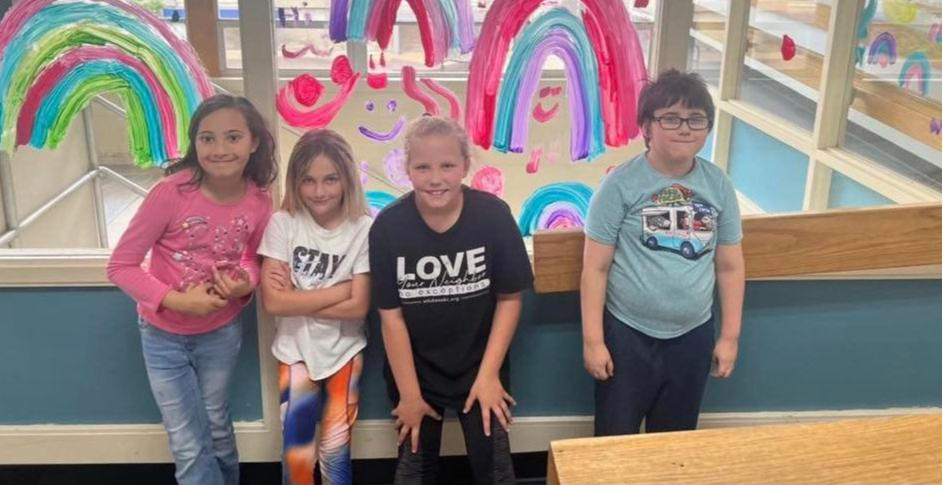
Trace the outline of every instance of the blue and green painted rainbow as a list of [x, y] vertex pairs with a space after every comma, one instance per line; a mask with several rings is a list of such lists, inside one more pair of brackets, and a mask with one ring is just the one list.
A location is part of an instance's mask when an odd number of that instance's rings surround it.
[[536, 190], [523, 204], [519, 220], [519, 228], [523, 237], [531, 236], [538, 230], [584, 227], [593, 192], [591, 188], [585, 184], [574, 182], [549, 184]]
[[136, 163], [141, 166], [158, 165], [181, 156], [186, 149], [188, 125], [192, 114], [203, 99], [213, 94], [213, 88], [194, 51], [165, 24], [141, 7], [121, 0], [23, 0], [12, 7], [0, 23], [0, 150], [11, 151], [19, 146], [28, 145], [38, 148], [56, 148], [64, 138], [73, 119], [97, 95], [109, 92], [118, 94], [127, 110], [131, 152]]
[[903, 88], [909, 87], [923, 96], [927, 96], [929, 89], [929, 83], [931, 72], [931, 66], [929, 60], [925, 54], [921, 52], [915, 52], [907, 56], [901, 68], [899, 75], [899, 85]]
[[397, 197], [386, 192], [380, 191], [367, 191], [365, 194], [372, 216], [375, 217], [384, 208], [391, 203], [395, 201]]

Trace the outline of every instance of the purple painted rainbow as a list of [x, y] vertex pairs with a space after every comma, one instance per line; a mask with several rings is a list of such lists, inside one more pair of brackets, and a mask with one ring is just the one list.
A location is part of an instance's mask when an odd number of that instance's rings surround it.
[[878, 64], [882, 67], [886, 67], [889, 65], [893, 65], [897, 62], [898, 50], [896, 39], [890, 32], [885, 31], [875, 37], [870, 46], [867, 59], [869, 65]]
[[536, 190], [523, 204], [519, 221], [519, 229], [523, 236], [531, 236], [538, 230], [573, 228], [584, 226], [592, 195], [592, 189], [585, 184], [573, 182], [549, 184]]
[[[605, 150], [604, 145], [621, 146], [640, 134], [636, 120], [637, 100], [647, 76], [639, 41], [623, 2], [606, 0], [582, 0], [581, 18], [562, 8], [554, 8], [527, 23], [529, 17], [541, 4], [540, 0], [496, 0], [486, 15], [471, 63], [466, 101], [466, 126], [474, 143], [486, 149], [493, 145], [498, 151], [522, 153], [526, 145], [530, 100], [536, 90], [544, 60], [551, 54], [563, 59], [567, 80], [567, 92], [571, 121], [571, 159], [593, 159]], [[510, 61], [505, 62], [512, 39], [514, 46]]]

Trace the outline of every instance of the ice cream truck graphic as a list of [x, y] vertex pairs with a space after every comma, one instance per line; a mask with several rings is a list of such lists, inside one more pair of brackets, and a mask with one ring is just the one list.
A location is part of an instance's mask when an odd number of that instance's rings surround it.
[[651, 207], [642, 209], [643, 228], [642, 243], [651, 250], [664, 249], [676, 251], [688, 259], [693, 259], [710, 250], [712, 246], [716, 216], [716, 211], [708, 205], [692, 201], [685, 205]]

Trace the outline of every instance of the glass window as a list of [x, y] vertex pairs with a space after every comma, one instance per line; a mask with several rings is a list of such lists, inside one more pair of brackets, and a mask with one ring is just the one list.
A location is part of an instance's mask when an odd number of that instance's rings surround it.
[[709, 85], [715, 87], [719, 86], [719, 79], [725, 36], [725, 31], [728, 15], [728, 6], [726, 1], [704, 0], [696, 0], [694, 4], [693, 21], [689, 41], [687, 70], [699, 73]]
[[768, 0], [758, 0], [751, 9], [743, 74], [740, 85], [740, 98], [809, 132], [813, 131], [816, 107], [826, 48], [830, 7], [825, 3], [814, 0], [798, 0], [787, 2]]
[[898, 0], [878, 0], [872, 9], [865, 8], [862, 33], [867, 33], [859, 41], [854, 72], [854, 96], [848, 115], [848, 126], [843, 146], [851, 152], [878, 163], [936, 190], [941, 188], [941, 142], [940, 131], [941, 95], [940, 66], [941, 62], [940, 23], [941, 8], [939, 2], [909, 2]]
[[730, 155], [728, 172], [738, 191], [769, 213], [802, 211], [803, 203], [808, 166], [808, 156], [753, 127], [739, 120], [734, 120], [731, 138]]

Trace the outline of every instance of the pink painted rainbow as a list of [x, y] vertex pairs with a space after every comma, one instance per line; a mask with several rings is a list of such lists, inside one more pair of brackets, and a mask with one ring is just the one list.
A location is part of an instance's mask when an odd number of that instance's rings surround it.
[[[533, 67], [549, 54], [560, 56], [567, 66], [568, 94], [573, 128], [571, 132], [571, 157], [575, 159], [592, 158], [603, 151], [602, 141], [613, 147], [622, 146], [640, 134], [636, 119], [638, 96], [648, 80], [642, 49], [623, 2], [607, 0], [582, 0], [581, 20], [560, 9], [554, 9], [525, 26], [528, 19], [541, 4], [541, 0], [496, 0], [485, 18], [471, 62], [465, 110], [466, 127], [474, 143], [486, 149], [493, 145], [499, 150], [521, 152], [526, 138], [526, 124], [519, 117], [529, 117], [526, 109], [515, 110], [511, 106], [528, 106], [536, 86], [533, 78], [540, 79]], [[504, 73], [509, 48], [513, 39], [515, 45], [512, 60]], [[496, 112], [498, 100], [505, 109]]]
[[929, 78], [931, 71], [929, 60], [924, 53], [916, 52], [909, 55], [905, 60], [901, 68], [899, 76], [899, 85], [902, 87], [909, 87], [920, 93], [921, 95], [926, 96], [929, 88]]

